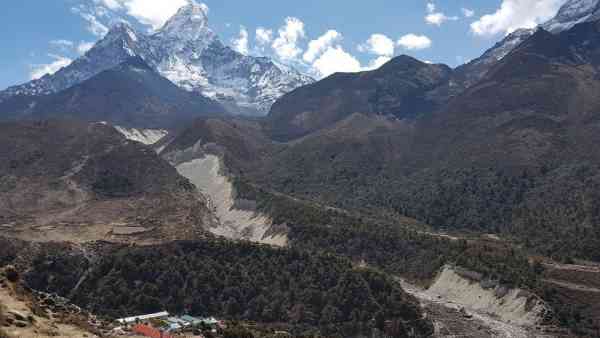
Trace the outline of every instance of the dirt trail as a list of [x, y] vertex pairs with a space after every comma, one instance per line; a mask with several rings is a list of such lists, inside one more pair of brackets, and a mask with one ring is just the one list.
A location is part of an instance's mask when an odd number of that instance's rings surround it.
[[600, 289], [583, 285], [552, 279], [542, 279], [543, 282], [556, 285], [565, 288], [576, 291], [578, 291], [596, 293], [600, 293]]
[[554, 262], [550, 263], [543, 263], [544, 267], [552, 269], [568, 271], [583, 272], [596, 273], [600, 273], [600, 266], [594, 265], [584, 265], [566, 264], [562, 264]]
[[440, 238], [444, 239], [448, 239], [452, 241], [457, 241], [461, 239], [461, 238], [454, 236], [442, 233], [438, 233], [422, 231], [418, 231], [418, 233], [423, 235]]

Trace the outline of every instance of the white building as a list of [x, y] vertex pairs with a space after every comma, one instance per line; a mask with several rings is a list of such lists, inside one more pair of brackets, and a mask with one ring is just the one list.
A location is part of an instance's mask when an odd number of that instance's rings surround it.
[[147, 321], [153, 319], [164, 319], [168, 317], [169, 317], [169, 313], [165, 311], [163, 312], [162, 312], [151, 314], [137, 316], [122, 318], [116, 320], [118, 323], [126, 325], [133, 324], [137, 322], [142, 322]]

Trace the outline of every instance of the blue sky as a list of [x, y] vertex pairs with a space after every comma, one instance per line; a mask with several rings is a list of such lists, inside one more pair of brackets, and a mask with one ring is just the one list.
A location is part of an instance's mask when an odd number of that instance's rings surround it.
[[[565, 0], [371, 0], [367, 1], [349, 0], [204, 0], [209, 12], [210, 25], [224, 43], [231, 45], [244, 53], [269, 56], [281, 62], [293, 65], [317, 77], [336, 71], [351, 71], [371, 68], [387, 60], [393, 55], [407, 54], [423, 60], [455, 66], [478, 56], [508, 32], [520, 27], [528, 27], [551, 18]], [[0, 89], [55, 71], [77, 57], [102, 36], [106, 28], [119, 20], [126, 20], [143, 32], [149, 32], [158, 27], [187, 0], [6, 0], [0, 15], [0, 43], [3, 47], [0, 59]]]

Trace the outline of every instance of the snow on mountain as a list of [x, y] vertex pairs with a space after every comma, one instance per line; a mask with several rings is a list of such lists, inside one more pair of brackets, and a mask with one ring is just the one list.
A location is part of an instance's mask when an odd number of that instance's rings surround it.
[[152, 145], [156, 143], [168, 135], [168, 131], [160, 129], [146, 129], [128, 128], [117, 126], [113, 127], [123, 135], [129, 140], [136, 141], [146, 145]]
[[[535, 33], [538, 28], [531, 29], [519, 29], [508, 35], [504, 39], [497, 43], [480, 57], [468, 63], [457, 68], [457, 72], [462, 78], [462, 84], [467, 87], [479, 81], [487, 72], [493, 64], [502, 59], [520, 44]], [[600, 0], [569, 0], [560, 8], [556, 16], [547, 22], [540, 25], [539, 27], [556, 34], [569, 29], [579, 23], [600, 20]]]
[[492, 65], [501, 60], [520, 44], [534, 33], [536, 29], [519, 29], [508, 35], [494, 46], [488, 50], [480, 57], [471, 61], [464, 65], [457, 68], [457, 73], [463, 76], [463, 81], [464, 86], [468, 87], [474, 84], [483, 78]]
[[41, 78], [22, 85], [10, 87], [4, 91], [0, 92], [0, 100], [17, 95], [40, 95], [49, 94], [61, 91], [86, 80], [104, 71], [116, 66], [128, 58], [137, 54], [139, 49], [142, 47], [138, 42], [137, 36], [132, 27], [124, 23], [120, 23], [112, 28], [110, 32], [90, 50], [83, 56], [76, 60], [68, 66], [61, 69], [53, 75], [46, 75]]
[[544, 29], [553, 33], [558, 33], [569, 29], [579, 23], [590, 21], [595, 21], [600, 19], [600, 0], [569, 0], [560, 9], [557, 15], [552, 19], [541, 26]]
[[183, 7], [156, 32], [151, 35], [140, 34], [127, 24], [120, 24], [112, 28], [107, 35], [83, 56], [53, 75], [49, 75], [22, 85], [11, 87], [0, 93], [0, 100], [17, 95], [37, 95], [55, 93], [82, 82], [103, 71], [115, 67], [131, 56], [139, 56], [158, 72], [185, 90], [199, 92], [220, 102], [233, 113], [256, 115], [266, 114], [276, 99], [298, 87], [314, 82], [312, 78], [306, 76], [291, 68], [278, 65], [267, 58], [242, 55], [222, 43], [208, 25], [208, 19], [204, 7], [192, 1]]
[[161, 74], [186, 90], [197, 91], [224, 104], [228, 107], [235, 106], [232, 110], [238, 109], [251, 115], [255, 111], [265, 114], [277, 98], [298, 87], [315, 81], [294, 70], [279, 66], [269, 59], [242, 55], [222, 43], [208, 25], [208, 19], [202, 6], [193, 3], [182, 8], [157, 33], [150, 37], [153, 52], [147, 59]]

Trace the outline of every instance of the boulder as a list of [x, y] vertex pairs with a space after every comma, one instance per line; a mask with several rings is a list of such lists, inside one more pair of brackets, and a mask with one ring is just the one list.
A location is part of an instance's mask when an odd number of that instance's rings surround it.
[[6, 312], [13, 317], [14, 317], [15, 320], [26, 321], [28, 316], [18, 311], [14, 310], [10, 310]]
[[28, 324], [30, 323], [26, 323], [28, 322], [17, 320], [19, 321], [15, 321], [14, 324], [15, 326], [20, 328], [24, 328], [30, 325]]

